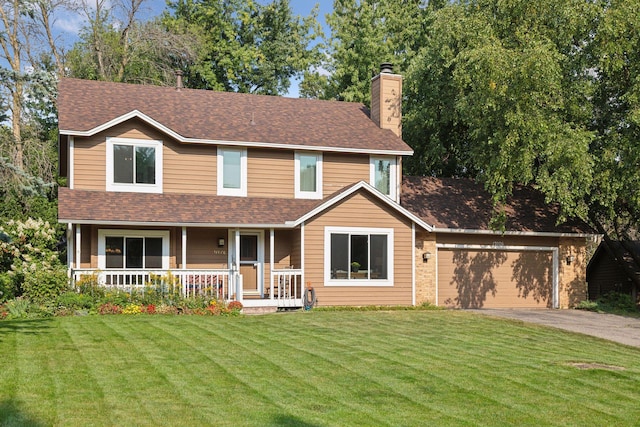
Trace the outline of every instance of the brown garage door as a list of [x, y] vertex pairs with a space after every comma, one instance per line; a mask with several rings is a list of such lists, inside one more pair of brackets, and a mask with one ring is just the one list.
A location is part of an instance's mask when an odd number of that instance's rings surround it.
[[442, 306], [461, 308], [551, 308], [553, 299], [552, 264], [552, 252], [523, 251], [519, 252], [454, 249], [438, 249], [438, 304]]

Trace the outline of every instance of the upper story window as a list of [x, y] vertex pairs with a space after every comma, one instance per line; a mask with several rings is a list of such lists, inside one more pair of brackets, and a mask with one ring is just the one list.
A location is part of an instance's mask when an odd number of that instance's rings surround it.
[[295, 157], [295, 198], [322, 199], [322, 154], [316, 153], [310, 153], [296, 152]]
[[218, 147], [217, 154], [217, 171], [218, 195], [240, 196], [245, 197], [247, 194], [247, 150], [239, 148]]
[[374, 187], [384, 194], [397, 201], [396, 192], [396, 157], [371, 157], [370, 164], [370, 182]]
[[123, 138], [107, 138], [107, 144], [106, 187], [107, 191], [143, 192], [162, 193], [162, 142], [154, 140], [143, 140]]

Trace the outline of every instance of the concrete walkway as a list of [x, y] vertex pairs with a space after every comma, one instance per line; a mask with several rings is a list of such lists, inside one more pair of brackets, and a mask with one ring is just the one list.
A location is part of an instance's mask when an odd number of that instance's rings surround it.
[[561, 310], [529, 309], [474, 309], [469, 311], [486, 315], [514, 319], [554, 327], [597, 337], [632, 346], [640, 347], [640, 319], [607, 314], [603, 314], [580, 310], [565, 309]]

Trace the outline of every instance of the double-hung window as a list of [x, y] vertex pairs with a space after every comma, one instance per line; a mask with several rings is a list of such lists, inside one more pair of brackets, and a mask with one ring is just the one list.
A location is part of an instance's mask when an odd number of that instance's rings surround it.
[[372, 185], [382, 193], [397, 201], [396, 196], [396, 187], [397, 183], [396, 176], [396, 157], [371, 157], [370, 162], [370, 181]]
[[373, 228], [325, 227], [325, 285], [368, 286], [388, 286], [393, 284], [393, 229]]
[[318, 199], [322, 199], [322, 154], [317, 153], [295, 152], [295, 198]]
[[100, 269], [169, 269], [169, 231], [106, 230], [99, 230], [98, 249], [98, 263]]
[[124, 138], [107, 138], [106, 169], [106, 191], [144, 192], [157, 193], [162, 193], [162, 142], [153, 140], [143, 140]]
[[246, 198], [247, 192], [247, 150], [239, 148], [218, 147], [217, 154], [217, 169], [218, 195], [241, 196]]

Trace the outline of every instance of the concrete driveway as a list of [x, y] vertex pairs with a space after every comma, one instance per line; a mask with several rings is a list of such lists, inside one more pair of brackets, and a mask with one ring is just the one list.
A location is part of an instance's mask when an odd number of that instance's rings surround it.
[[526, 322], [535, 323], [584, 334], [632, 346], [640, 347], [640, 319], [607, 314], [603, 314], [580, 310], [562, 309], [564, 310], [546, 309], [474, 309], [469, 311], [486, 315], [520, 320]]

